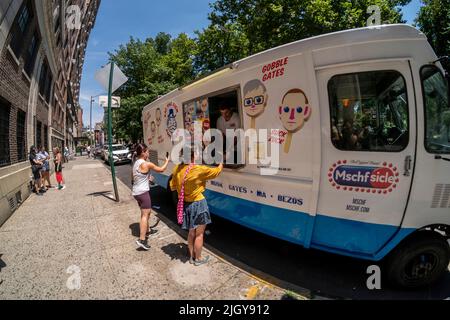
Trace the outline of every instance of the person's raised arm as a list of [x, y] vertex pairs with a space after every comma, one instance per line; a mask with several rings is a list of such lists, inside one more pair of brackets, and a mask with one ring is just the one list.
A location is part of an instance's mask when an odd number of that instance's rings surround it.
[[214, 168], [204, 167], [204, 169], [201, 175], [201, 178], [206, 180], [210, 180], [214, 179], [219, 176], [222, 171], [224, 166], [222, 162], [217, 168]]
[[166, 157], [166, 159], [165, 164], [161, 167], [158, 166], [150, 162], [145, 163], [145, 165], [148, 171], [152, 170], [158, 173], [163, 173], [167, 168], [169, 164], [169, 160], [170, 161], [168, 157]]

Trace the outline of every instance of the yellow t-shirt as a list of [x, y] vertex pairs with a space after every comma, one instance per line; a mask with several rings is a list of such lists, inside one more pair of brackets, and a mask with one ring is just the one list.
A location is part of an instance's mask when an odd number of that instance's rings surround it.
[[[194, 165], [187, 176], [185, 182], [185, 202], [194, 202], [199, 201], [204, 199], [203, 193], [205, 190], [207, 180], [211, 180], [216, 178], [221, 172], [220, 168], [212, 168], [202, 165]], [[189, 165], [180, 164], [176, 166], [173, 172], [172, 180], [170, 182], [170, 189], [173, 191], [177, 191], [179, 195], [181, 191], [181, 185], [186, 171]]]

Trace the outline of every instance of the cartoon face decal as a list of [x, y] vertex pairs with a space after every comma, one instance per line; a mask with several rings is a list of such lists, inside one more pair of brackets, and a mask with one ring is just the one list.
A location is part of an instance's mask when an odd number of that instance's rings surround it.
[[161, 110], [159, 107], [156, 111], [156, 117], [155, 115], [156, 123], [157, 127], [160, 127], [162, 119], [162, 115]]
[[261, 81], [256, 79], [249, 82], [244, 86], [244, 109], [247, 115], [253, 118], [260, 116], [264, 112], [267, 105], [268, 98], [267, 91], [265, 85]]
[[293, 89], [288, 91], [283, 98], [281, 106], [279, 106], [279, 113], [280, 119], [284, 127], [288, 132], [288, 134], [285, 142], [284, 151], [285, 153], [289, 153], [293, 134], [297, 132], [302, 128], [304, 124], [309, 118], [311, 114], [311, 108], [308, 99], [305, 94], [301, 89]]
[[283, 99], [282, 104], [279, 108], [280, 119], [285, 129], [289, 132], [293, 133], [298, 132], [302, 128], [304, 124], [309, 118], [311, 114], [311, 109], [307, 98], [305, 94], [302, 90], [298, 89], [293, 89], [286, 94]]
[[171, 103], [166, 106], [164, 115], [167, 120], [167, 127], [166, 131], [169, 137], [172, 137], [173, 133], [177, 130], [177, 125], [176, 116], [178, 112], [178, 107], [175, 103]]

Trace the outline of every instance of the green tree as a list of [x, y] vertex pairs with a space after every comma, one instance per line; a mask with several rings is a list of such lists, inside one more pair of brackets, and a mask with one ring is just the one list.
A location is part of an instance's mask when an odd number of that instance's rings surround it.
[[[427, 36], [428, 40], [438, 56], [448, 56], [450, 51], [450, 0], [422, 0], [424, 5], [421, 9], [415, 21], [420, 30]], [[443, 61], [443, 64], [447, 71], [450, 72], [450, 61]]]
[[[403, 22], [400, 7], [406, 5], [411, 0], [359, 0], [353, 1], [331, 0], [218, 0], [211, 5], [212, 11], [209, 16], [210, 26], [198, 34], [198, 48], [208, 48], [208, 50], [200, 50], [196, 60], [197, 66], [200, 70], [208, 71], [222, 66], [226, 63], [231, 62], [267, 49], [298, 40], [330, 32], [366, 26], [370, 16], [367, 12], [368, 6], [375, 5], [380, 6], [382, 22], [387, 24]], [[232, 30], [232, 32], [224, 32], [224, 30]]]
[[142, 138], [142, 108], [160, 96], [189, 81], [194, 77], [193, 58], [196, 51], [196, 43], [185, 34], [181, 34], [176, 38], [172, 40], [169, 34], [159, 33], [155, 39], [149, 38], [144, 41], [138, 40], [131, 37], [128, 43], [119, 47], [114, 53], [109, 53], [111, 61], [115, 62], [128, 77], [129, 81], [115, 93], [122, 98], [121, 108], [113, 111], [113, 127], [115, 138], [136, 142]]

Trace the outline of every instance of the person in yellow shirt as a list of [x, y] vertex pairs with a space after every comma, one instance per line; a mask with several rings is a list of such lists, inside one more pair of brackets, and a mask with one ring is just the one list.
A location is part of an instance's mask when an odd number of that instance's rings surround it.
[[189, 230], [188, 240], [188, 244], [190, 259], [190, 263], [199, 266], [209, 262], [209, 255], [202, 259], [202, 253], [204, 238], [204, 234], [207, 225], [211, 224], [211, 219], [208, 205], [203, 193], [205, 191], [206, 181], [214, 179], [219, 176], [223, 169], [223, 163], [216, 168], [212, 168], [202, 165], [195, 164], [195, 159], [199, 158], [194, 148], [190, 148], [190, 164], [180, 164], [174, 168], [172, 179], [170, 183], [170, 187], [172, 191], [177, 191], [179, 196], [179, 202], [184, 200], [182, 229]]

